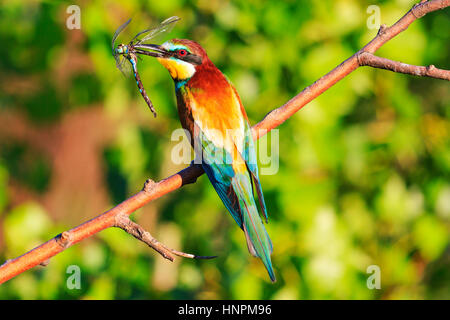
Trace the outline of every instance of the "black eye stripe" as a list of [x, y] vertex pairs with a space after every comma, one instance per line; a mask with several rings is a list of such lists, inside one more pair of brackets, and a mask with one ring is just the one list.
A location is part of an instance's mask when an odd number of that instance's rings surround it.
[[188, 55], [183, 57], [182, 60], [198, 65], [202, 64], [202, 58], [200, 56], [193, 54], [188, 54]]
[[[172, 55], [181, 60], [198, 65], [201, 65], [202, 63], [202, 57], [192, 53], [185, 49], [175, 49], [170, 51]], [[181, 55], [180, 52], [181, 51], [185, 51], [186, 53], [185, 55]]]

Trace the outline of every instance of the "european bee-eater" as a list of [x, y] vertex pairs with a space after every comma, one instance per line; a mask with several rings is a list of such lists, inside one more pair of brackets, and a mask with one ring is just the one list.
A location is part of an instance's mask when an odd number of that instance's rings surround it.
[[153, 51], [148, 55], [154, 56], [169, 72], [174, 81], [179, 116], [182, 126], [190, 133], [191, 143], [195, 150], [196, 157], [201, 159], [204, 170], [219, 196], [239, 226], [244, 232], [249, 252], [262, 260], [269, 274], [271, 280], [276, 281], [270, 257], [273, 250], [271, 241], [259, 214], [254, 195], [254, 188], [259, 199], [260, 209], [267, 222], [267, 212], [259, 179], [256, 157], [251, 130], [246, 113], [236, 89], [213, 63], [208, 57], [206, 51], [196, 42], [183, 39], [173, 39], [161, 45], [141, 45], [142, 49], [149, 49]]

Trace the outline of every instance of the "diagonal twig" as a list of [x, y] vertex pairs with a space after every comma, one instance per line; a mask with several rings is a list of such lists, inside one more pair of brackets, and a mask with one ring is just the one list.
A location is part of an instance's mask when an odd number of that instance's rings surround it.
[[367, 66], [389, 70], [394, 72], [407, 74], [425, 77], [428, 77], [450, 81], [450, 70], [438, 69], [434, 65], [424, 66], [420, 66], [412, 65], [376, 56], [368, 52], [361, 52], [358, 56], [359, 66]]
[[216, 256], [200, 256], [179, 251], [169, 248], [157, 240], [147, 231], [143, 227], [136, 223], [131, 220], [128, 215], [124, 214], [118, 214], [115, 218], [115, 222], [114, 226], [122, 229], [126, 232], [132, 235], [137, 239], [145, 243], [159, 253], [165, 258], [171, 261], [175, 260], [172, 255], [173, 254], [182, 257], [194, 259], [210, 259], [218, 257]]

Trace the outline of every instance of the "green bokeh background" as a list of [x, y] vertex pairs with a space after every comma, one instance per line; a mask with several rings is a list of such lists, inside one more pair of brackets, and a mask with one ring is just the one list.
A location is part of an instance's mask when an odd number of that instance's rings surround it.
[[[450, 86], [446, 81], [410, 76], [363, 67], [351, 74], [280, 126], [278, 147], [279, 167], [277, 174], [261, 176], [270, 218], [268, 229], [274, 245], [273, 261], [279, 282], [271, 284], [261, 263], [248, 255], [244, 238], [205, 177], [154, 202], [134, 214], [133, 219], [141, 223], [159, 239], [177, 249], [203, 255], [218, 254], [218, 259], [205, 261], [178, 259], [172, 264], [119, 229], [108, 229], [54, 257], [48, 266], [34, 268], [0, 286], [0, 299], [450, 299]], [[149, 57], [137, 62], [143, 82], [160, 116], [154, 120], [131, 78], [124, 78], [116, 68], [109, 43], [116, 28], [130, 17], [134, 20], [121, 38], [126, 43], [135, 33], [174, 14], [182, 18], [172, 33], [157, 40], [162, 41], [172, 37], [190, 38], [202, 44], [212, 60], [235, 84], [253, 124], [358, 50], [377, 33], [367, 27], [368, 5], [379, 5], [382, 23], [392, 24], [411, 8], [415, 1], [300, 0], [272, 1], [175, 0], [133, 1], [3, 1], [0, 8], [0, 154], [0, 261], [16, 257], [55, 235], [105, 211], [138, 191], [147, 178], [162, 179], [184, 167], [171, 163], [171, 132], [179, 127], [172, 82], [166, 70]], [[57, 154], [63, 145], [54, 145], [52, 133], [35, 145], [32, 138], [55, 127], [65, 129], [65, 118], [96, 111], [101, 121], [88, 122], [109, 137], [95, 153], [100, 165], [97, 170], [106, 198], [101, 201], [99, 210], [83, 210], [83, 192], [63, 198], [64, 210], [55, 210], [47, 198], [55, 177], [55, 162], [49, 154]], [[450, 9], [425, 16], [379, 50], [378, 55], [413, 64], [450, 68]], [[66, 29], [67, 7], [73, 3], [81, 7], [81, 30]], [[369, 290], [366, 283], [370, 264], [381, 267], [381, 290]], [[81, 272], [81, 289], [69, 289], [66, 285], [68, 266], [79, 265]], [[87, 170], [93, 168], [89, 159], [74, 156]], [[4, 120], [19, 115], [18, 123]], [[102, 127], [103, 120], [114, 125]], [[90, 185], [90, 175], [84, 181]], [[70, 138], [65, 146], [71, 148]]]

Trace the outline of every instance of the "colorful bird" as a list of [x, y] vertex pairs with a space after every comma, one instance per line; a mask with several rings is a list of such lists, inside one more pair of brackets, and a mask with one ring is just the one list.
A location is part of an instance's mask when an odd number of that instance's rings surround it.
[[244, 232], [249, 251], [252, 255], [260, 258], [264, 264], [272, 281], [276, 281], [270, 257], [273, 250], [272, 244], [258, 211], [254, 195], [255, 188], [259, 201], [259, 207], [267, 223], [267, 212], [259, 179], [256, 157], [251, 130], [246, 113], [236, 89], [213, 63], [208, 57], [205, 50], [196, 42], [183, 39], [173, 39], [161, 45], [139, 45], [135, 47], [152, 51], [145, 54], [156, 57], [161, 64], [168, 70], [175, 83], [175, 87], [179, 117], [183, 128], [189, 131], [193, 148], [194, 147], [197, 159], [201, 158], [203, 168], [219, 196], [239, 226]]

